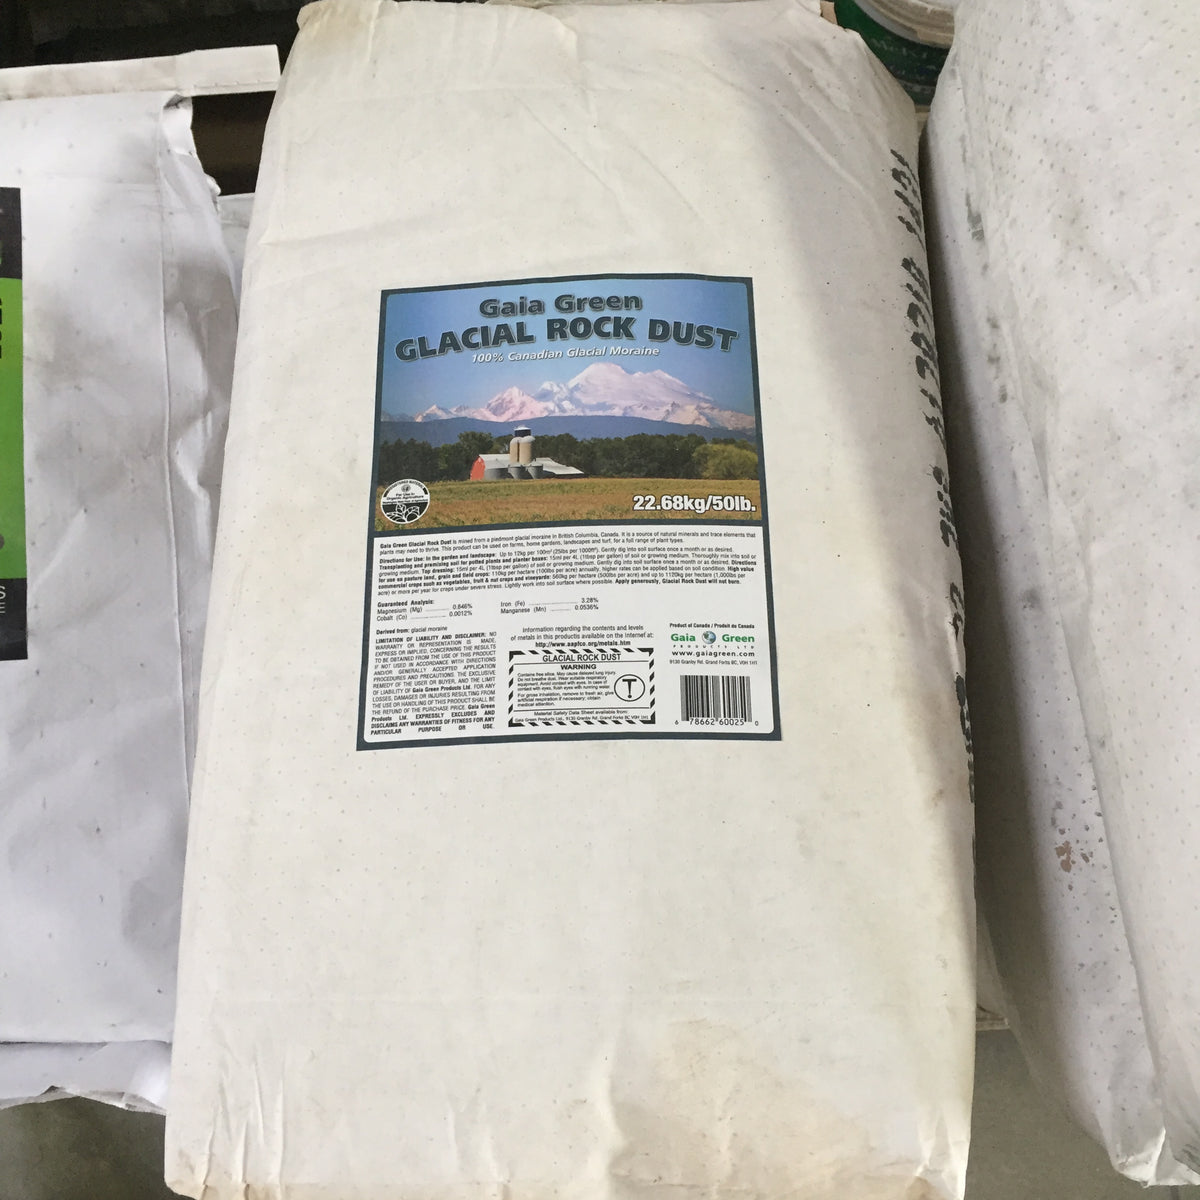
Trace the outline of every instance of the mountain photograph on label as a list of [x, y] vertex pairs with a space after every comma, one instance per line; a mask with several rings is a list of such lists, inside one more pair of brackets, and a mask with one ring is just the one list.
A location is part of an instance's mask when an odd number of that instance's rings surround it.
[[385, 411], [384, 420], [408, 420], [418, 423], [454, 419], [506, 424], [544, 418], [628, 418], [753, 435], [756, 426], [753, 414], [720, 407], [713, 398], [660, 369], [632, 372], [616, 361], [595, 362], [564, 383], [546, 381], [531, 394], [518, 386], [506, 386], [480, 407], [461, 405], [448, 409], [435, 404], [410, 418], [399, 418]]

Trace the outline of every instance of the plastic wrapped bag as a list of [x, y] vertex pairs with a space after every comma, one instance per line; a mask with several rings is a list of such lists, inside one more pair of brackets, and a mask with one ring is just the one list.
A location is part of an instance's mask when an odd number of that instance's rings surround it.
[[[180, 894], [196, 698], [235, 333], [233, 290], [212, 189], [194, 153], [186, 91], [245, 84], [277, 64], [273, 49], [159, 60], [0, 72], [0, 181], [4, 219], [3, 272], [20, 258], [20, 281], [6, 280], [3, 326], [5, 442], [2, 449], [4, 633], [5, 702], [0, 711], [0, 838], [6, 867], [0, 873], [0, 1040], [7, 1043], [0, 1058], [0, 1097], [24, 1099], [27, 1077], [52, 1078], [66, 1053], [89, 1057], [106, 1043], [130, 1043], [107, 1092], [123, 1093], [134, 1043], [153, 1043], [146, 1061], [157, 1060], [171, 1035]], [[44, 1070], [29, 1072], [44, 1043]]]

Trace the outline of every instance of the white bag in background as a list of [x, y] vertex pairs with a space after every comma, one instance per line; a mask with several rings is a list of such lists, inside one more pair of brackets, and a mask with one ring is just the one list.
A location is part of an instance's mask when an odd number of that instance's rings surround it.
[[[268, 127], [250, 238], [202, 701], [168, 1123], [167, 1181], [187, 1196], [375, 1200], [512, 1196], [786, 1195], [797, 1200], [948, 1200], [962, 1195], [968, 1141], [974, 1025], [971, 818], [959, 699], [958, 569], [945, 481], [914, 163], [914, 108], [858, 40], [818, 18], [815, 3], [514, 7], [331, 0], [306, 9]], [[628, 407], [630, 387], [678, 431], [754, 418], [721, 409], [725, 390], [683, 400], [674, 362], [696, 362], [718, 380], [720, 346], [654, 353], [640, 294], [675, 287], [697, 300], [672, 311], [683, 327], [732, 295], [729, 362], [756, 339], [777, 649], [779, 740], [744, 739], [745, 711], [684, 741], [561, 715], [554, 725], [510, 717], [526, 741], [471, 734], [398, 748], [356, 749], [393, 711], [381, 700], [360, 728], [360, 673], [385, 670], [364, 654], [365, 553], [446, 554], [439, 571], [469, 562], [454, 530], [375, 536], [423, 509], [419, 479], [372, 519], [377, 368], [418, 433], [450, 418], [510, 435], [507, 414], [551, 436], [546, 415]], [[741, 537], [761, 548], [761, 525], [636, 524], [628, 496], [611, 523], [482, 530], [477, 548], [481, 584], [526, 561], [529, 577], [503, 594], [519, 615], [497, 617], [495, 592], [470, 591], [461, 605], [522, 630], [499, 653], [561, 682], [632, 662], [595, 711], [646, 698], [647, 663], [655, 663], [662, 734], [698, 718], [681, 662], [755, 661], [754, 720], [773, 727], [767, 634], [666, 633], [702, 604], [714, 618], [764, 584], [760, 561], [740, 584], [610, 583], [606, 562], [644, 562], [629, 541]], [[479, 454], [477, 483], [432, 484], [434, 519], [457, 487], [488, 505], [543, 485], [499, 480], [573, 466], [529, 445]], [[504, 703], [481, 633], [444, 670], [489, 684], [454, 683], [461, 726], [485, 728], [465, 711]], [[462, 380], [438, 393], [452, 407], [495, 399], [487, 414], [452, 417], [392, 380], [419, 357]], [[571, 359], [519, 359], [548, 351], [555, 292], [584, 298]], [[498, 296], [520, 317], [518, 356], [436, 349], [496, 335]], [[382, 292], [428, 317], [381, 344]], [[392, 576], [418, 610], [435, 601], [420, 564]], [[604, 651], [605, 623], [637, 603], [642, 630]], [[585, 573], [574, 585], [543, 563], [577, 538]], [[623, 320], [643, 358], [608, 356], [602, 339]], [[625, 539], [621, 557], [591, 558], [599, 538]], [[568, 474], [541, 495], [593, 485]], [[522, 371], [542, 400], [508, 385]]]
[[1036, 1075], [1106, 1147], [1116, 1168], [1144, 1184], [1200, 1183], [1200, 802], [1200, 747], [1193, 721], [1200, 681], [1200, 646], [1192, 636], [1200, 572], [1195, 480], [1200, 454], [1200, 343], [1194, 329], [1200, 253], [1200, 134], [1194, 54], [1200, 19], [1193, 7], [1161, 0], [1112, 3], [976, 0], [959, 8], [957, 38], [928, 123], [927, 200], [942, 301], [938, 316], [967, 593], [970, 699], [977, 762], [979, 895], [1006, 995], [1005, 1009]]
[[232, 285], [213, 193], [193, 149], [187, 92], [269, 84], [278, 69], [273, 47], [162, 60], [0, 71], [0, 187], [19, 189], [23, 231], [24, 502], [28, 581], [28, 658], [0, 663], [6, 700], [0, 710], [0, 838], [5, 864], [0, 874], [0, 1042], [0, 1077], [0, 1102], [27, 1098], [29, 1082], [121, 1095], [162, 1057], [172, 1029], [179, 906], [196, 699], [236, 320]]
[[250, 194], [221, 195], [217, 201], [224, 241], [230, 257], [235, 295], [240, 297], [246, 242], [253, 205], [254, 195]]
[[117, 1041], [96, 1044], [34, 1043], [0, 1045], [0, 1109], [31, 1102], [46, 1102], [69, 1096], [79, 1096], [138, 1111], [162, 1112], [165, 1106], [170, 1068], [170, 1044], [163, 1042]]

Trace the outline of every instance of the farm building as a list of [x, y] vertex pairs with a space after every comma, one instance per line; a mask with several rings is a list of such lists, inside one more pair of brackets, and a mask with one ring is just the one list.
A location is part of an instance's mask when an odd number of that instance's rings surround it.
[[534, 456], [534, 437], [527, 427], [519, 427], [515, 431], [507, 453], [479, 455], [473, 464], [470, 476], [471, 480], [492, 481], [519, 479], [560, 478], [581, 477], [583, 472], [572, 466], [562, 464], [552, 459]]

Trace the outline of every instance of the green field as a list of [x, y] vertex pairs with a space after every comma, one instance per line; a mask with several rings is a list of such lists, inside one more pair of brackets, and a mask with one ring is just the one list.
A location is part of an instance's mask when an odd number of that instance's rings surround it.
[[[578, 478], [561, 480], [435, 482], [429, 485], [431, 500], [427, 512], [410, 526], [397, 526], [383, 516], [378, 504], [383, 488], [377, 488], [375, 529], [379, 531], [501, 524], [527, 524], [556, 521], [591, 521], [640, 519], [695, 520], [761, 520], [759, 484], [757, 480], [645, 479], [617, 478]], [[721, 508], [701, 514], [693, 510], [660, 507], [663, 496], [678, 496], [705, 499], [711, 496], [746, 497], [753, 506], [753, 511], [727, 511]], [[634, 509], [636, 496], [652, 496], [660, 508]]]

